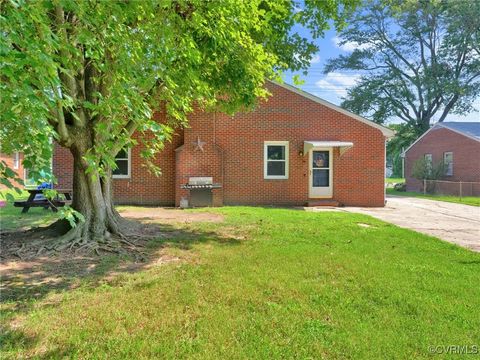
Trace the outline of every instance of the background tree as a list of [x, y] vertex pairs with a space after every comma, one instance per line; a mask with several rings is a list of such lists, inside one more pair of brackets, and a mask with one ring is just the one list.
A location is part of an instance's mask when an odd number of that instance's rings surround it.
[[[71, 222], [59, 221], [50, 228], [63, 235], [57, 243], [95, 247], [113, 234], [122, 234], [122, 220], [112, 205], [111, 174], [117, 152], [124, 147], [135, 145], [132, 134], [137, 131], [146, 148], [142, 155], [153, 171], [159, 172], [150, 161], [171, 136], [173, 127], [186, 123], [186, 117], [195, 104], [201, 109], [214, 109], [230, 112], [250, 108], [260, 98], [268, 95], [263, 86], [266, 78], [274, 78], [285, 69], [297, 70], [305, 67], [318, 48], [293, 30], [294, 24], [301, 24], [317, 38], [327, 28], [329, 19], [340, 22], [345, 11], [351, 9], [356, 0], [317, 1], [306, 0], [301, 7], [295, 1], [259, 0], [240, 1], [226, 0], [75, 1], [71, 0], [35, 1], [10, 0], [1, 2], [1, 109], [2, 123], [0, 138], [4, 152], [21, 151], [25, 154], [24, 166], [31, 168], [31, 175], [38, 178], [41, 170], [48, 166], [52, 139], [71, 151], [74, 161], [73, 198], [72, 209], [63, 214]], [[151, 118], [163, 105], [170, 119], [168, 124], [158, 123]], [[2, 173], [8, 176], [10, 172], [2, 165]]]
[[418, 138], [417, 132], [412, 127], [407, 124], [390, 124], [389, 127], [396, 132], [396, 136], [391, 139], [387, 142], [387, 163], [391, 168], [392, 172], [390, 177], [395, 178], [399, 178], [403, 177], [403, 163], [402, 152], [412, 143]]
[[404, 124], [402, 131], [415, 132], [417, 136], [426, 131], [433, 120], [444, 121], [449, 114], [465, 114], [471, 111], [473, 102], [480, 94], [480, 0], [461, 1], [455, 0], [372, 0], [367, 2], [347, 20], [349, 24], [340, 34], [341, 44], [353, 43], [358, 46], [352, 53], [329, 60], [324, 72], [336, 70], [351, 70], [362, 74], [359, 82], [349, 90], [342, 106], [355, 112], [372, 118], [375, 122], [383, 123], [389, 119], [402, 120]]

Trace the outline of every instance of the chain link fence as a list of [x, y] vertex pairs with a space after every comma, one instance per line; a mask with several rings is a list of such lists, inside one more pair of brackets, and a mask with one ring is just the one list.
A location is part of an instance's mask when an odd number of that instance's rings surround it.
[[480, 182], [471, 182], [459, 181], [459, 182], [440, 180], [429, 180], [423, 179], [423, 194], [444, 195], [448, 195], [457, 196], [460, 198], [467, 196], [480, 196]]

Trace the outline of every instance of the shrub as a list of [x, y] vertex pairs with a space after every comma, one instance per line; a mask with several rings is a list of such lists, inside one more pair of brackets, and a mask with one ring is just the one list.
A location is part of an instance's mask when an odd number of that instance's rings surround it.
[[445, 165], [443, 161], [436, 163], [432, 163], [423, 158], [419, 158], [421, 159], [416, 160], [413, 166], [412, 177], [421, 180], [425, 179], [428, 180], [436, 180], [440, 179], [444, 176], [445, 172]]
[[[443, 161], [435, 163], [428, 161], [422, 157], [415, 161], [412, 172], [412, 177], [413, 177], [419, 180], [439, 180], [444, 176], [445, 172], [445, 165]], [[427, 188], [424, 190], [429, 193], [433, 193], [435, 190], [435, 181], [427, 181]]]

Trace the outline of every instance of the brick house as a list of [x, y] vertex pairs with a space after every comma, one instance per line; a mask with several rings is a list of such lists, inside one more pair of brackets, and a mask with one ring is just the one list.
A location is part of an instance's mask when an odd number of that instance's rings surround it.
[[[423, 182], [412, 177], [412, 172], [416, 161], [422, 158], [433, 165], [442, 162], [445, 164], [445, 174], [442, 179], [446, 182], [439, 183], [442, 187], [442, 192], [448, 194], [453, 194], [458, 195], [459, 190], [459, 186], [458, 182], [465, 182], [462, 189], [464, 195], [480, 195], [480, 162], [479, 158], [480, 150], [480, 122], [445, 122], [436, 124], [427, 131], [404, 151], [406, 185], [407, 191], [423, 191]], [[466, 184], [475, 182], [479, 184]], [[456, 183], [449, 184], [445, 181]]]
[[[220, 113], [195, 112], [189, 116], [189, 128], [178, 129], [173, 139], [156, 158], [156, 164], [163, 170], [160, 177], [153, 176], [142, 164], [140, 158], [141, 144], [116, 155], [118, 168], [114, 174], [114, 197], [115, 203], [172, 206], [188, 200], [190, 205], [209, 204], [214, 206], [244, 204], [253, 205], [301, 205], [311, 202], [323, 201], [327, 203], [357, 206], [384, 206], [385, 200], [384, 178], [385, 174], [385, 141], [394, 134], [388, 129], [289, 85], [268, 82], [267, 86], [272, 96], [258, 105], [254, 111], [230, 116]], [[70, 187], [72, 183], [72, 159], [68, 150], [57, 146], [54, 152], [53, 170], [61, 187]], [[161, 122], [167, 120], [164, 113], [156, 115]], [[196, 186], [199, 180], [203, 185]]]
[[[23, 180], [25, 175], [24, 173], [24, 169], [22, 161], [23, 157], [22, 153], [17, 152], [10, 154], [0, 153], [0, 161], [11, 169], [15, 172], [17, 177]], [[0, 190], [4, 190], [7, 189], [7, 186], [1, 183], [0, 184]], [[12, 184], [20, 187], [24, 185], [17, 182], [15, 180]]]

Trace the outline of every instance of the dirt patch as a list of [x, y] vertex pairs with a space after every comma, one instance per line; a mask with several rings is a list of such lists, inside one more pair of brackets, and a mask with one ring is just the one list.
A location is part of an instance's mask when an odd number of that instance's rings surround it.
[[372, 225], [364, 223], [357, 223], [357, 225], [364, 228], [368, 228], [372, 227]]
[[21, 306], [21, 301], [32, 299], [41, 299], [52, 291], [56, 291], [76, 288], [82, 284], [82, 279], [89, 279], [90, 285], [114, 281], [120, 274], [129, 273], [164, 265], [168, 263], [182, 261], [180, 257], [169, 254], [169, 249], [163, 247], [151, 253], [144, 261], [138, 262], [130, 258], [112, 257], [108, 259], [97, 256], [87, 256], [71, 254], [59, 256], [39, 257], [32, 261], [13, 260], [2, 262], [0, 266], [1, 283], [0, 290], [2, 296], [0, 307], [4, 307], [7, 302], [12, 309]]
[[156, 208], [151, 208], [119, 209], [119, 212], [123, 217], [133, 219], [149, 222], [168, 223], [178, 223], [201, 222], [222, 222], [224, 219], [223, 215], [219, 214], [209, 213], [188, 212], [180, 209], [168, 208]]
[[[0, 258], [3, 262], [13, 260], [34, 260], [44, 257], [57, 256], [66, 257], [82, 255], [90, 255], [94, 252], [89, 248], [83, 248], [72, 243], [70, 247], [68, 242], [64, 243], [65, 244], [56, 242], [60, 237], [53, 224], [45, 227], [37, 227], [26, 230], [8, 231], [0, 232], [0, 236], [2, 243], [0, 250]], [[114, 253], [125, 255], [132, 255], [142, 258], [142, 249], [150, 240], [164, 237], [169, 230], [169, 225], [150, 224], [125, 218], [122, 224], [123, 237], [112, 235], [106, 241], [101, 244], [109, 245], [95, 252], [98, 255]]]
[[[163, 239], [173, 231], [176, 223], [181, 225], [196, 222], [222, 222], [225, 218], [219, 214], [203, 212], [190, 212], [172, 208], [161, 208], [128, 207], [118, 209], [125, 221], [122, 226], [125, 237], [112, 236], [109, 240], [109, 244], [115, 245], [115, 252], [142, 257], [141, 250], [139, 255], [137, 250], [141, 248], [152, 239]], [[52, 242], [57, 235], [55, 231], [50, 231], [48, 226], [26, 230], [8, 231], [0, 233], [2, 244], [0, 251], [0, 258], [4, 260], [34, 260], [43, 256], [55, 255], [58, 249], [53, 247]], [[69, 256], [73, 254], [68, 250], [73, 250], [74, 255], [79, 255], [80, 248], [61, 249], [62, 256]], [[82, 255], [90, 255], [91, 251], [88, 247]], [[101, 254], [103, 249], [99, 249], [96, 254]], [[112, 252], [109, 248], [102, 252]]]
[[[80, 285], [84, 277], [94, 281], [111, 281], [120, 274], [133, 272], [174, 262], [194, 260], [195, 254], [189, 252], [192, 244], [198, 241], [215, 241], [234, 244], [239, 241], [237, 237], [216, 233], [202, 232], [184, 225], [193, 222], [221, 222], [225, 218], [221, 215], [204, 212], [200, 213], [164, 208], [139, 208], [119, 209], [126, 222], [125, 238], [129, 244], [121, 243], [120, 252], [101, 252], [100, 256], [74, 248], [68, 248], [58, 251], [50, 249], [50, 241], [55, 239], [48, 231], [48, 227], [4, 232], [0, 233], [2, 245], [0, 249], [0, 268], [2, 303], [13, 301], [14, 308], [24, 300], [33, 298], [38, 299], [42, 298], [52, 290], [72, 289]], [[118, 241], [112, 237], [109, 241]], [[177, 254], [180, 248], [182, 255]]]
[[23, 235], [25, 232], [1, 234], [2, 242], [2, 247], [0, 267], [0, 291], [2, 295], [0, 304], [14, 300], [12, 306], [16, 307], [21, 302], [28, 299], [40, 299], [53, 290], [73, 289], [81, 285], [82, 279], [87, 278], [93, 283], [100, 281], [111, 281], [122, 273], [128, 273], [183, 260], [177, 255], [172, 255], [170, 249], [176, 246], [178, 241], [188, 241], [197, 236], [197, 234], [179, 230], [167, 225], [163, 226], [152, 224], [132, 224], [136, 233], [135, 238], [129, 238], [135, 245], [135, 250], [125, 246], [122, 253], [102, 253], [101, 256], [72, 249], [45, 255], [45, 251], [31, 251], [28, 243], [35, 240]]
[[25, 261], [17, 260], [2, 261], [0, 265], [0, 272], [2, 280], [0, 287], [2, 295], [2, 302], [13, 300], [22, 300], [32, 298], [40, 298], [48, 292], [55, 289], [74, 288], [80, 283], [72, 279], [83, 277], [93, 273], [100, 262], [100, 258], [69, 255], [62, 257], [39, 257], [34, 260]]
[[85, 277], [89, 283], [115, 281], [118, 275], [164, 265], [171, 262], [196, 261], [196, 253], [190, 251], [194, 242], [213, 241], [234, 245], [238, 243], [240, 236], [199, 230], [187, 225], [192, 222], [221, 222], [225, 218], [221, 215], [206, 213], [195, 213], [173, 209], [157, 208], [127, 208], [120, 211], [126, 222], [128, 230], [124, 235], [129, 244], [122, 244], [121, 252], [102, 252], [99, 256], [91, 252], [85, 252], [75, 248], [71, 249], [67, 248], [60, 251], [50, 250], [49, 243], [52, 239], [46, 228], [38, 228], [25, 231], [21, 230], [0, 233], [2, 245], [0, 249], [0, 274], [1, 278], [0, 291], [2, 295], [0, 306], [16, 307], [21, 305], [25, 299], [41, 299], [53, 290], [73, 289], [81, 285]]

